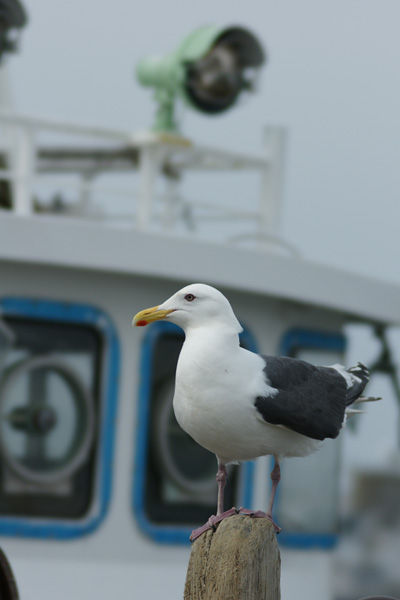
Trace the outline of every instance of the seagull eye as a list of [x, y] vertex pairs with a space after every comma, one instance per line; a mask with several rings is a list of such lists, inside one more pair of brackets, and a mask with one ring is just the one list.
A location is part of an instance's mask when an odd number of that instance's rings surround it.
[[186, 294], [185, 296], [185, 300], [189, 302], [192, 302], [196, 297], [192, 294]]

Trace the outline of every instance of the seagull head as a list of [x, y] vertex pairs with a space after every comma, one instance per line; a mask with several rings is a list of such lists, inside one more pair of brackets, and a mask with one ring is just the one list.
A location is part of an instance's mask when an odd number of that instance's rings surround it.
[[190, 330], [203, 327], [221, 327], [235, 333], [240, 333], [242, 329], [233, 311], [229, 302], [223, 294], [216, 289], [206, 284], [196, 283], [184, 287], [160, 305], [143, 310], [136, 314], [132, 322], [132, 326], [144, 326], [157, 320], [167, 320], [181, 327], [186, 333]]

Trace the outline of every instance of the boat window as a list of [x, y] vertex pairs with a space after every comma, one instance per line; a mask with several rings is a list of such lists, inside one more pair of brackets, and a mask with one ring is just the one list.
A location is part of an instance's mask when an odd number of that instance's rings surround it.
[[[275, 520], [283, 527], [280, 536], [280, 544], [295, 547], [330, 547], [335, 544], [338, 528], [338, 490], [340, 439], [325, 440], [318, 451], [305, 458], [293, 458], [284, 460], [281, 466], [282, 477], [279, 485], [275, 510]], [[345, 338], [341, 333], [312, 331], [303, 329], [292, 329], [282, 338], [280, 354], [302, 359], [318, 366], [326, 366], [344, 362]]]
[[107, 462], [99, 463], [105, 445], [109, 445], [112, 432], [103, 430], [103, 413], [114, 410], [115, 398], [110, 396], [104, 388], [110, 376], [110, 368], [116, 369], [116, 356], [110, 357], [110, 352], [117, 352], [116, 338], [111, 324], [106, 315], [91, 307], [43, 301], [6, 299], [1, 302], [3, 330], [9, 334], [4, 339], [0, 368], [0, 532], [33, 535], [64, 537], [79, 535], [93, 528], [105, 510], [109, 492], [104, 483], [110, 477], [104, 472]]
[[[154, 323], [144, 339], [142, 348], [141, 379], [136, 456], [136, 478], [134, 482], [134, 512], [142, 529], [158, 541], [187, 543], [191, 530], [208, 519], [210, 515], [215, 513], [217, 500], [217, 488], [215, 478], [217, 467], [215, 455], [204, 449], [180, 428], [175, 418], [172, 403], [173, 399], [176, 364], [184, 339], [182, 331], [171, 323]], [[231, 465], [225, 494], [226, 508], [250, 504], [251, 484], [253, 468], [252, 462], [240, 467]], [[247, 331], [240, 340], [244, 346], [254, 350], [255, 342]]]

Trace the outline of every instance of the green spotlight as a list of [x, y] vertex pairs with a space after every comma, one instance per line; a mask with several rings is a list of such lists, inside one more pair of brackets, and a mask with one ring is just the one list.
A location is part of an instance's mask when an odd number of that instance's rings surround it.
[[154, 127], [156, 131], [177, 132], [177, 126], [174, 115], [175, 98], [180, 97], [189, 105], [199, 111], [210, 115], [221, 113], [233, 106], [242, 92], [252, 90], [257, 71], [265, 61], [265, 54], [261, 45], [252, 33], [241, 27], [220, 28], [210, 25], [199, 28], [187, 37], [174, 52], [164, 56], [153, 56], [142, 59], [137, 68], [137, 76], [141, 85], [155, 88], [155, 99], [158, 105]]

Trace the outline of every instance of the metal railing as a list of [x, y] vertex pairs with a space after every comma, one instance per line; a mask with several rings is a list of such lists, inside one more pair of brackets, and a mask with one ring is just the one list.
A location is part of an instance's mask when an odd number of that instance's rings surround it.
[[[255, 156], [196, 145], [181, 136], [148, 132], [140, 135], [134, 135], [121, 131], [16, 114], [0, 110], [0, 154], [2, 158], [0, 180], [9, 184], [11, 201], [8, 209], [17, 216], [31, 216], [40, 211], [35, 196], [38, 184], [47, 181], [56, 181], [56, 187], [63, 190], [74, 189], [77, 198], [73, 207], [73, 217], [90, 218], [113, 218], [112, 212], [106, 216], [93, 210], [93, 197], [106, 193], [113, 198], [124, 196], [129, 199], [129, 209], [124, 216], [135, 227], [143, 231], [149, 230], [155, 223], [164, 230], [172, 230], [180, 221], [190, 231], [200, 222], [253, 222], [254, 226], [252, 233], [231, 236], [234, 241], [251, 238], [259, 245], [286, 245], [278, 238], [282, 190], [283, 160], [285, 135], [281, 128], [270, 128], [266, 131], [263, 155]], [[184, 172], [224, 172], [228, 178], [231, 171], [252, 171], [259, 179], [259, 196], [250, 207], [247, 198], [239, 209], [224, 205], [214, 198], [212, 202], [196, 201], [182, 193], [181, 177]], [[137, 182], [132, 181], [125, 187], [99, 181], [99, 175], [137, 173]], [[159, 193], [160, 181], [164, 189]], [[53, 136], [52, 144], [47, 140]]]

